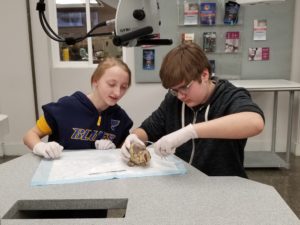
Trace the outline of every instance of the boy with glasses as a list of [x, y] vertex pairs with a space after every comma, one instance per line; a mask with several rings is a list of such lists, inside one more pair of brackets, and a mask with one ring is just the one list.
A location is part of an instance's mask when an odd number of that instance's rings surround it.
[[211, 76], [212, 73], [209, 61], [201, 48], [196, 43], [184, 43], [173, 49], [167, 54], [163, 60], [160, 72], [160, 76], [163, 86], [169, 90], [159, 107], [137, 128], [126, 139], [121, 150], [123, 158], [129, 160], [129, 155], [128, 150], [131, 143], [137, 142], [142, 144], [147, 141], [155, 142], [154, 149], [157, 154], [163, 157], [174, 154], [210, 176], [234, 176], [247, 177], [243, 166], [244, 160], [244, 150], [248, 137], [254, 136], [260, 133], [264, 127], [264, 115], [261, 109], [253, 102], [249, 93], [246, 89], [236, 87], [226, 80], [219, 79]]

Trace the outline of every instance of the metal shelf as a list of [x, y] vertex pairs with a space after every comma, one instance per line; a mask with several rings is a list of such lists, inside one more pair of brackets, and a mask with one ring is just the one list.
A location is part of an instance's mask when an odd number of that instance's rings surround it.
[[[245, 159], [244, 166], [247, 168], [262, 168], [279, 167], [289, 168], [289, 163], [291, 150], [292, 126], [293, 122], [294, 106], [294, 95], [296, 91], [300, 91], [300, 83], [294, 82], [289, 80], [279, 79], [263, 79], [259, 80], [231, 80], [231, 83], [238, 87], [242, 87], [246, 89], [251, 92], [273, 92], [274, 94], [273, 111], [272, 130], [271, 151], [249, 152], [245, 152]], [[287, 123], [288, 123], [286, 150], [285, 155], [285, 161], [277, 155], [275, 151], [276, 137], [277, 122], [278, 100], [278, 92], [289, 92], [289, 102]]]
[[246, 151], [245, 154], [244, 167], [247, 168], [289, 168], [289, 163], [284, 160], [279, 156], [275, 153], [271, 152], [259, 151]]

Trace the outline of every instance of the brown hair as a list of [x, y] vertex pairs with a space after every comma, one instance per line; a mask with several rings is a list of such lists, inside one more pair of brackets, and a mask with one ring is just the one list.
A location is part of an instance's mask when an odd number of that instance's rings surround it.
[[183, 43], [173, 49], [164, 57], [159, 74], [162, 82], [162, 84], [165, 88], [169, 88], [175, 86], [184, 81], [184, 82], [188, 83], [194, 80], [199, 80], [201, 83], [201, 78], [202, 72], [206, 69], [208, 69], [210, 78], [211, 76], [211, 67], [209, 61], [204, 52], [197, 44], [193, 43]]
[[97, 67], [93, 73], [91, 77], [91, 84], [92, 86], [93, 82], [97, 81], [100, 79], [107, 69], [112, 68], [110, 67], [118, 66], [128, 73], [129, 77], [128, 87], [129, 86], [131, 85], [131, 71], [126, 63], [119, 59], [114, 57], [106, 57], [104, 60], [99, 63]]

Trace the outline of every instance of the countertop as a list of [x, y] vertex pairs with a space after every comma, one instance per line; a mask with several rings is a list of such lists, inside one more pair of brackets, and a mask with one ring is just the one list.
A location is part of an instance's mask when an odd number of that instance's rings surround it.
[[[186, 163], [187, 175], [176, 175], [138, 178], [119, 179], [71, 184], [40, 186], [31, 186], [31, 179], [41, 159], [37, 156], [29, 153], [23, 156], [0, 165], [0, 177], [1, 181], [0, 190], [0, 225], [23, 225], [64, 224], [68, 225], [117, 224], [161, 224], [165, 225], [172, 224], [202, 224], [243, 225], [250, 224], [295, 225], [300, 223], [297, 217], [273, 187], [249, 180], [237, 177], [209, 177]], [[6, 219], [2, 218], [13, 205], [19, 200], [63, 200], [67, 202], [75, 199], [87, 200], [92, 199], [103, 199], [106, 203], [118, 199], [127, 199], [126, 217], [122, 218], [78, 219]]]

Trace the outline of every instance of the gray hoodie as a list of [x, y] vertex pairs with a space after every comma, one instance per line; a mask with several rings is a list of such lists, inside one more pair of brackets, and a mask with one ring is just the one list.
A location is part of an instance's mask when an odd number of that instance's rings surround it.
[[[149, 140], [154, 142], [163, 136], [179, 129], [191, 123], [197, 123], [218, 118], [223, 116], [240, 112], [254, 112], [258, 113], [264, 118], [263, 111], [253, 102], [249, 93], [246, 89], [236, 87], [226, 80], [222, 80], [215, 77], [213, 79], [216, 84], [214, 92], [210, 98], [205, 104], [190, 108], [186, 106], [177, 98], [168, 93], [166, 94], [165, 98], [157, 109], [142, 123], [141, 128], [145, 130], [148, 136]], [[199, 138], [189, 141], [177, 148], [176, 155], [185, 161], [189, 163], [209, 176], [234, 176], [247, 177], [243, 166], [244, 160], [244, 148], [248, 139], [205, 139]]]

